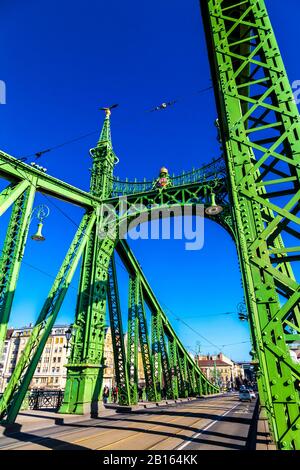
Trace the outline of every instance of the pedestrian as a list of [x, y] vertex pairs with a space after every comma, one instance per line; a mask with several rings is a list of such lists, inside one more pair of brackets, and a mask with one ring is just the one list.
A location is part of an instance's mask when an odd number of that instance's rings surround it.
[[117, 402], [118, 396], [118, 388], [119, 387], [115, 386], [112, 391], [113, 401], [115, 403]]
[[103, 390], [103, 403], [106, 404], [108, 400], [109, 394], [109, 389], [107, 385], [106, 385]]

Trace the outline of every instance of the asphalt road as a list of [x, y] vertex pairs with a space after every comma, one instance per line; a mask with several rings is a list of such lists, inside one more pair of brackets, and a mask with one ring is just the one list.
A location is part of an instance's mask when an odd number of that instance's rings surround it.
[[229, 394], [226, 396], [202, 400], [195, 400], [191, 402], [157, 409], [147, 409], [128, 413], [116, 414], [80, 422], [53, 426], [29, 432], [21, 432], [8, 436], [0, 437], [0, 450], [85, 450], [89, 449], [100, 450], [170, 450], [174, 449], [197, 450], [207, 449], [220, 450], [245, 450], [247, 446], [247, 439], [253, 414], [255, 403], [239, 403], [237, 394]]

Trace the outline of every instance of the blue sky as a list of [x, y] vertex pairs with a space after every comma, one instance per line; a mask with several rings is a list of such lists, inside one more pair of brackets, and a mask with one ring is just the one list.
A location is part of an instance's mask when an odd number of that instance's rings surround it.
[[[100, 133], [103, 116], [97, 108], [115, 103], [121, 105], [112, 114], [112, 132], [114, 149], [121, 161], [115, 170], [120, 177], [154, 179], [161, 165], [166, 165], [172, 174], [198, 167], [220, 154], [214, 124], [216, 114], [213, 93], [209, 91], [200, 95], [196, 92], [211, 85], [211, 80], [198, 1], [154, 0], [150, 3], [133, 0], [129, 3], [118, 0], [107, 2], [93, 0], [74, 2], [70, 0], [20, 1], [2, 0], [0, 42], [2, 62], [0, 79], [6, 82], [8, 104], [0, 106], [0, 148], [17, 157], [25, 156], [95, 130]], [[241, 343], [222, 347], [225, 353], [239, 360], [247, 359], [250, 348], [247, 324], [240, 322], [233, 312], [243, 297], [235, 247], [228, 235], [214, 223], [205, 220], [205, 245], [200, 252], [189, 252], [184, 249], [184, 241], [135, 241], [131, 243], [158, 298], [166, 308], [175, 329], [185, 345], [192, 349], [200, 347], [202, 352], [214, 353], [218, 350], [174, 317], [180, 317], [203, 336], [218, 346]], [[39, 195], [36, 202], [49, 204], [51, 213], [45, 224], [44, 231], [48, 241], [41, 245], [28, 240], [17, 293], [10, 325], [20, 326], [35, 320], [71, 240], [82, 212], [59, 201], [50, 201]], [[85, 189], [89, 188], [91, 162], [88, 151], [97, 141], [96, 135], [45, 154], [40, 161], [52, 175]], [[267, 3], [291, 82], [300, 78], [298, 62], [298, 2], [289, 0], [289, 8], [282, 8], [282, 1], [274, 0]], [[78, 273], [67, 296], [58, 321], [73, 321]], [[119, 266], [123, 313], [125, 319], [127, 297], [126, 288], [127, 276]], [[178, 99], [177, 104], [163, 112], [151, 113], [145, 112], [164, 101]], [[1, 219], [0, 236], [2, 241], [7, 216]], [[76, 223], [68, 221], [60, 210], [68, 214]]]

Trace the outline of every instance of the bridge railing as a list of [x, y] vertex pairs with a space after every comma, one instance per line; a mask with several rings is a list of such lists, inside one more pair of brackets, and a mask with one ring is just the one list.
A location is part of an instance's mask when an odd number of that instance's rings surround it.
[[26, 401], [26, 408], [34, 410], [45, 409], [51, 409], [56, 411], [60, 408], [63, 398], [64, 390], [42, 390], [38, 389], [36, 390], [32, 390], [27, 394]]
[[[171, 177], [170, 179], [173, 186], [178, 186], [200, 182], [202, 183], [219, 177], [223, 178], [226, 172], [225, 163], [223, 157], [221, 157], [202, 167], [180, 175]], [[155, 181], [122, 181], [118, 178], [113, 178], [113, 182], [112, 197], [124, 196], [136, 193], [139, 193], [152, 190], [155, 186]]]

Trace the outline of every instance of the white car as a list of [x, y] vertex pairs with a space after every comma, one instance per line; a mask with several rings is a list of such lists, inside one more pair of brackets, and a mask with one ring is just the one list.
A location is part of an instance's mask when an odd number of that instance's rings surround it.
[[241, 389], [239, 393], [239, 400], [242, 401], [247, 401], [251, 402], [252, 400], [252, 398], [250, 394], [249, 390], [245, 389]]
[[248, 389], [249, 392], [252, 399], [255, 399], [256, 397], [255, 393], [252, 389]]

